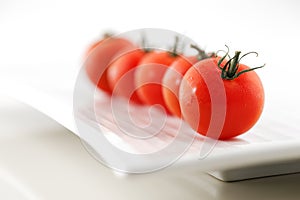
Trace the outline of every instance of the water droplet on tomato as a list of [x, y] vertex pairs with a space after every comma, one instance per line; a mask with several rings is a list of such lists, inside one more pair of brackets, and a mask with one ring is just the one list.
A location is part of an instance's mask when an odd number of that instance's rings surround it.
[[195, 94], [197, 90], [197, 88], [195, 86], [192, 90], [192, 93]]

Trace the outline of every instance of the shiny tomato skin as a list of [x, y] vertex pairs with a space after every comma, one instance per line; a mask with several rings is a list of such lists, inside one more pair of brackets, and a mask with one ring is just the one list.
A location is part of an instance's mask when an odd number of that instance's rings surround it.
[[92, 46], [85, 63], [85, 68], [88, 76], [91, 81], [100, 89], [110, 94], [112, 92], [109, 86], [107, 78], [107, 68], [112, 59], [134, 48], [134, 46], [129, 40], [121, 38], [111, 37], [100, 41], [96, 44], [92, 45]]
[[[202, 135], [206, 135], [210, 125], [215, 121], [211, 121], [212, 111], [212, 106], [224, 106], [226, 111], [224, 123], [220, 134], [216, 134], [215, 139], [226, 140], [237, 136], [244, 133], [254, 126], [258, 120], [263, 110], [264, 102], [264, 92], [262, 83], [255, 71], [247, 72], [232, 80], [226, 80], [221, 78], [221, 71], [217, 66], [217, 58], [211, 58], [197, 63], [187, 71], [180, 86], [179, 99], [181, 109], [184, 120], [191, 125], [192, 128]], [[206, 84], [204, 75], [205, 76], [213, 71], [216, 75], [211, 83], [217, 82], [219, 76], [222, 83], [220, 86], [225, 90], [225, 100], [224, 105], [212, 105], [211, 100], [211, 95], [218, 95], [222, 89], [222, 88], [212, 91], [208, 91], [210, 86]], [[238, 72], [249, 68], [248, 66], [241, 64], [239, 66]], [[203, 71], [200, 75], [199, 71]]]
[[143, 103], [150, 105], [161, 104], [159, 105], [163, 106], [167, 113], [169, 113], [169, 111], [165, 104], [162, 92], [162, 80], [167, 68], [169, 67], [176, 58], [177, 57], [170, 54], [172, 53], [165, 51], [153, 51], [146, 54], [140, 61], [139, 66], [136, 70], [135, 81], [136, 87], [138, 87], [137, 92], [138, 96], [139, 96]]
[[179, 102], [178, 100], [179, 96], [179, 87], [183, 76], [186, 72], [192, 65], [198, 61], [198, 60], [197, 56], [193, 56], [187, 57], [183, 56], [179, 56], [169, 67], [164, 75], [162, 83], [163, 85], [162, 89], [164, 101], [167, 107], [171, 113], [172, 114], [176, 116], [181, 117], [181, 112]]
[[113, 91], [115, 95], [124, 97], [131, 100], [132, 102], [136, 103], [141, 104], [142, 102], [138, 96], [136, 91], [134, 79], [136, 68], [141, 59], [143, 58], [146, 53], [145, 51], [140, 49], [136, 49], [136, 50], [131, 51], [122, 55], [112, 62], [112, 63], [108, 68], [107, 73], [108, 81], [111, 91]]

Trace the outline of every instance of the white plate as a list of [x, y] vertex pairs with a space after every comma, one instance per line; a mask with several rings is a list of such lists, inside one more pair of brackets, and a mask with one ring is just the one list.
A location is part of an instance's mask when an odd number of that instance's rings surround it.
[[[203, 137], [196, 133], [180, 119], [168, 116], [167, 118], [160, 112], [152, 110], [152, 127], [143, 129], [134, 128], [126, 109], [128, 103], [121, 99], [113, 99], [96, 90], [95, 96], [96, 100], [93, 107], [83, 105], [77, 109], [75, 104], [75, 116], [79, 130], [78, 135], [86, 141], [88, 150], [101, 162], [116, 170], [131, 173], [140, 173], [153, 171], [167, 167], [185, 170], [194, 170], [205, 171], [222, 180], [229, 181], [258, 177], [297, 172], [300, 171], [299, 165], [300, 153], [300, 130], [298, 126], [299, 117], [291, 114], [287, 105], [283, 110], [278, 105], [266, 104], [265, 110], [258, 123], [248, 132], [234, 139], [227, 141], [219, 141], [213, 140]], [[148, 113], [149, 107], [141, 106], [131, 105], [129, 110], [136, 123], [145, 124], [150, 121]], [[88, 91], [91, 85], [86, 84], [84, 91]], [[150, 135], [157, 130], [156, 135]]]
[[[202, 44], [209, 44], [209, 48], [219, 47], [229, 41], [235, 46], [259, 50], [267, 63], [267, 68], [262, 77], [269, 77], [269, 81], [263, 81], [266, 88], [267, 95], [265, 111], [257, 125], [250, 131], [236, 140], [225, 142], [219, 142], [211, 153], [204, 159], [199, 159], [201, 143], [201, 139], [196, 139], [188, 153], [176, 162], [176, 166], [183, 166], [182, 169], [211, 170], [217, 170], [248, 169], [248, 166], [263, 166], [269, 163], [283, 163], [299, 159], [299, 149], [300, 145], [298, 125], [300, 113], [298, 103], [300, 98], [292, 98], [298, 89], [299, 83], [297, 62], [299, 42], [297, 25], [299, 13], [296, 4], [277, 3], [271, 8], [263, 0], [255, 3], [251, 1], [245, 6], [238, 9], [234, 5], [239, 5], [235, 2], [225, 3], [215, 7], [215, 1], [212, 5], [200, 2], [194, 11], [200, 9], [202, 16], [209, 16], [211, 20], [202, 20], [204, 30], [195, 27], [194, 21], [190, 20], [190, 14], [194, 13], [194, 17], [198, 17], [198, 12], [192, 12], [187, 6], [184, 10], [180, 4], [177, 10], [184, 13], [178, 15], [184, 25], [178, 30], [186, 30], [196, 37]], [[78, 11], [71, 12], [72, 15], [66, 15], [65, 12], [58, 12], [56, 19], [52, 16], [54, 7], [32, 3], [17, 7], [17, 13], [14, 9], [18, 4], [2, 7], [4, 16], [2, 21], [1, 50], [1, 56], [0, 91], [10, 95], [25, 102], [54, 119], [72, 131], [78, 134], [73, 117], [73, 85], [76, 78], [78, 61], [87, 41], [81, 36], [94, 34], [105, 27], [94, 26], [107, 14], [103, 12], [96, 12], [86, 11], [90, 14], [98, 13], [102, 16], [86, 15], [78, 15]], [[138, 151], [135, 145], [126, 142], [122, 137], [107, 131], [106, 135], [120, 147], [124, 146], [129, 151]], [[178, 24], [174, 26], [161, 19], [160, 15], [155, 15], [152, 25], [160, 27], [177, 28]], [[134, 27], [131, 20], [118, 20], [119, 15], [115, 15], [113, 27]], [[242, 33], [237, 33], [235, 29], [227, 29], [231, 23], [219, 23], [220, 19], [227, 22], [234, 19]], [[70, 16], [77, 22], [64, 28]], [[83, 122], [90, 118], [89, 114], [81, 113]], [[130, 18], [136, 14], [135, 12], [127, 12], [124, 16]], [[141, 169], [142, 161], [131, 167]], [[42, 28], [36, 25], [37, 21], [46, 26]], [[140, 24], [144, 24], [144, 17], [138, 18], [133, 19], [142, 20]], [[169, 15], [174, 14], [174, 9], [169, 9]], [[19, 34], [19, 27], [23, 27], [23, 33]], [[61, 7], [68, 9], [69, 4], [67, 3]], [[58, 33], [57, 28], [65, 29]], [[38, 65], [30, 70], [32, 64]], [[107, 157], [116, 157], [108, 153]], [[80, 11], [82, 5], [77, 5]], [[236, 18], [237, 12], [241, 17]], [[30, 82], [29, 87], [24, 85]], [[95, 9], [99, 6], [91, 6]], [[209, 8], [213, 8], [213, 14]], [[227, 10], [225, 16], [223, 10]], [[265, 175], [270, 175], [266, 171]], [[253, 10], [257, 11], [254, 15]]]
[[[87, 148], [99, 160], [117, 170], [133, 173], [139, 173], [151, 171], [166, 167], [173, 168], [181, 168], [181, 170], [195, 170], [211, 172], [217, 177], [227, 181], [286, 173], [297, 172], [296, 165], [288, 163], [298, 162], [300, 155], [300, 130], [298, 125], [300, 113], [298, 107], [293, 107], [298, 99], [290, 100], [289, 104], [281, 103], [277, 97], [266, 99], [265, 109], [258, 123], [247, 133], [229, 141], [210, 141], [197, 134], [184, 124], [183, 135], [176, 137], [178, 132], [176, 128], [183, 122], [176, 118], [170, 117], [166, 118], [166, 125], [162, 132], [149, 140], [134, 140], [115, 127], [114, 118], [111, 111], [111, 99], [100, 92], [95, 92], [98, 94], [95, 111], [88, 105], [84, 103], [75, 110], [77, 125], [73, 115], [73, 94], [72, 81], [62, 89], [60, 84], [64, 77], [60, 81], [57, 77], [57, 84], [45, 85], [38, 84], [29, 86], [22, 84], [22, 79], [16, 81], [1, 79], [3, 86], [7, 85], [11, 87], [4, 87], [0, 90], [28, 104], [52, 118], [88, 142]], [[133, 107], [136, 119], [147, 119], [147, 115], [141, 110], [147, 111], [148, 107]], [[82, 135], [77, 129], [78, 125], [90, 131], [97, 139], [93, 139], [87, 134]], [[118, 117], [122, 116], [124, 101], [118, 100], [114, 101], [114, 108], [120, 107]], [[173, 142], [175, 137], [178, 148], [173, 147], [159, 155], [158, 150], [165, 149], [165, 147]], [[94, 87], [86, 80], [82, 87], [82, 91], [94, 91]], [[152, 157], [141, 157], [132, 159], [132, 154], [143, 155], [152, 155]], [[164, 119], [164, 116], [154, 112], [155, 119]], [[108, 140], [110, 145], [103, 148], [103, 141], [106, 145]], [[102, 124], [102, 131], [99, 133], [99, 124]], [[75, 72], [69, 80], [74, 80]], [[119, 166], [121, 160], [125, 165]], [[122, 152], [130, 152], [124, 156]], [[155, 121], [161, 126], [160, 120]], [[33, 74], [28, 71], [28, 77]], [[159, 128], [156, 123], [153, 128]], [[132, 135], [137, 133], [132, 131]], [[93, 153], [95, 149], [97, 153]]]

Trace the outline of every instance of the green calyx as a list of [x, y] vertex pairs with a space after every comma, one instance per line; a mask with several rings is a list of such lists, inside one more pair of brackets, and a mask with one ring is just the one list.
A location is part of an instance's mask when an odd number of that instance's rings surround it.
[[265, 64], [261, 66], [248, 69], [237, 72], [239, 67], [239, 63], [242, 58], [250, 54], [256, 54], [257, 57], [259, 53], [255, 52], [249, 52], [241, 56], [241, 52], [240, 51], [236, 51], [234, 57], [230, 58], [230, 56], [229, 59], [223, 67], [221, 67], [221, 64], [227, 56], [229, 56], [229, 49], [227, 45], [225, 45], [227, 49], [227, 51], [225, 55], [218, 61], [218, 67], [221, 71], [221, 77], [224, 79], [228, 80], [232, 80], [240, 76], [241, 74], [246, 73], [250, 71], [257, 70], [255, 69], [261, 68], [265, 66]]

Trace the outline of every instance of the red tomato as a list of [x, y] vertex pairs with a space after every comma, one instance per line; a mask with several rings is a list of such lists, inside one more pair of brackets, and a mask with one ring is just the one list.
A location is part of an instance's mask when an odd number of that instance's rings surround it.
[[[245, 65], [238, 63], [240, 52], [236, 52], [236, 55], [228, 63], [230, 64], [224, 66], [224, 61], [218, 66], [219, 58], [212, 58], [200, 61], [187, 71], [180, 86], [179, 99], [180, 106], [184, 120], [189, 123], [194, 130], [201, 134], [217, 139], [225, 140], [239, 135], [249, 130], [257, 121], [262, 113], [264, 102], [264, 92], [262, 84], [256, 72]], [[211, 132], [208, 133], [209, 128]]]
[[111, 37], [104, 40], [99, 41], [97, 44], [92, 45], [92, 46], [89, 51], [91, 51], [88, 56], [85, 64], [85, 68], [88, 76], [93, 83], [100, 89], [108, 93], [111, 93], [110, 86], [109, 88], [107, 77], [107, 68], [112, 59], [116, 57], [129, 50], [134, 48], [134, 45], [129, 41], [125, 39], [121, 38], [120, 38]]
[[167, 112], [169, 112], [164, 101], [162, 93], [162, 79], [166, 70], [176, 58], [178, 56], [168, 52], [164, 51], [156, 52], [158, 51], [153, 51], [146, 54], [140, 61], [139, 66], [136, 70], [135, 79], [135, 83], [137, 88], [137, 93], [140, 98], [144, 103], [149, 105], [160, 104], [165, 108]]
[[89, 56], [90, 53], [99, 45], [104, 41], [109, 38], [113, 36], [113, 34], [111, 33], [104, 33], [102, 37], [102, 39], [101, 39], [97, 41], [96, 41], [90, 45], [86, 51], [85, 56], [85, 57]]
[[208, 54], [204, 51], [196, 46], [195, 45], [191, 45], [191, 47], [196, 49], [198, 51], [198, 55], [187, 57], [181, 56], [176, 59], [167, 70], [165, 74], [162, 82], [163, 84], [163, 88], [162, 88], [164, 100], [166, 104], [167, 107], [171, 113], [179, 117], [181, 117], [181, 112], [179, 103], [178, 99], [179, 95], [179, 87], [183, 76], [190, 67], [194, 64], [199, 61], [213, 56], [214, 54], [215, 53], [210, 53]]
[[107, 71], [108, 82], [111, 90], [117, 95], [125, 97], [132, 100], [132, 101], [136, 103], [140, 103], [142, 102], [138, 96], [135, 90], [134, 75], [136, 69], [135, 69], [142, 58], [146, 53], [145, 51], [140, 49], [136, 49], [136, 50], [131, 51], [121, 56], [112, 62]]
[[198, 60], [195, 56], [187, 57], [180, 56], [175, 60], [167, 70], [163, 78], [162, 83], [163, 85], [162, 90], [164, 101], [166, 105], [166, 106], [171, 113], [179, 117], [181, 117], [181, 113], [178, 99], [179, 87], [183, 76], [186, 72], [192, 65], [198, 61]]

